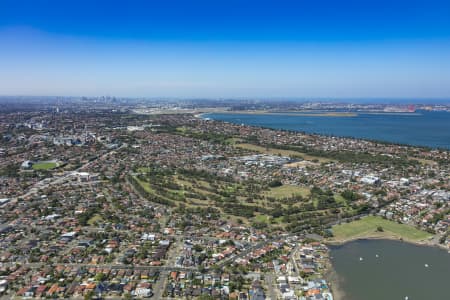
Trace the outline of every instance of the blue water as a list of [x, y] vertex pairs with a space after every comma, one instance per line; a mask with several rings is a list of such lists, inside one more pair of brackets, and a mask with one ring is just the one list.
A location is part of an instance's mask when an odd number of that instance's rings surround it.
[[238, 124], [242, 124], [280, 129], [300, 131], [311, 133], [375, 140], [401, 144], [405, 144], [435, 148], [443, 148], [450, 149], [450, 112], [440, 112], [420, 111], [416, 114], [372, 114], [362, 113], [355, 116], [344, 117], [322, 116], [310, 116], [286, 114], [242, 114], [220, 113], [205, 114], [204, 117]]
[[418, 246], [397, 241], [383, 240], [360, 240], [347, 243], [340, 246], [331, 247], [330, 255], [332, 264], [338, 278], [336, 288], [345, 294], [344, 300], [404, 300], [406, 296], [411, 300], [450, 300], [449, 288], [450, 278], [450, 254], [439, 248]]

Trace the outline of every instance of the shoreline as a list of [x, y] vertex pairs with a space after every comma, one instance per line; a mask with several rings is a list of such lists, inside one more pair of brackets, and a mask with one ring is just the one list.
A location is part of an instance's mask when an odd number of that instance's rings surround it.
[[331, 258], [328, 258], [329, 261], [326, 267], [326, 272], [325, 270], [324, 277], [325, 279], [328, 283], [330, 290], [331, 293], [333, 297], [333, 300], [345, 300], [345, 292], [342, 288], [339, 282], [339, 277], [334, 268], [331, 262]]
[[331, 239], [327, 240], [324, 240], [324, 244], [328, 246], [340, 246], [350, 242], [362, 240], [383, 240], [398, 241], [418, 246], [429, 247], [433, 247], [441, 249], [450, 252], [450, 249], [438, 243], [431, 241], [436, 237], [434, 236], [429, 239], [413, 241], [415, 240], [406, 239], [401, 237], [391, 235], [391, 236], [387, 235], [383, 236], [384, 235], [364, 235], [360, 236], [356, 236], [348, 239], [342, 240], [335, 240]]
[[329, 111], [331, 112], [319, 111], [314, 112], [308, 111], [278, 111], [280, 112], [274, 111], [262, 111], [264, 110], [258, 111], [259, 110], [254, 111], [248, 110], [250, 111], [234, 111], [225, 110], [221, 111], [207, 112], [201, 113], [198, 115], [202, 115], [208, 113], [233, 114], [239, 114], [243, 115], [247, 114], [252, 115], [269, 115], [292, 116], [300, 116], [323, 117], [354, 117], [360, 114], [356, 112], [335, 112]]
[[240, 110], [236, 111], [224, 110], [215, 110], [217, 111], [204, 112], [200, 112], [200, 114], [209, 113], [232, 114], [239, 114], [246, 115], [244, 114], [255, 115], [272, 115], [295, 116], [300, 116], [323, 117], [355, 117], [361, 115], [392, 115], [415, 116], [419, 116], [423, 114], [419, 112], [394, 112], [372, 111], [333, 111], [313, 111], [307, 110], [285, 111], [277, 111], [255, 110]]
[[[252, 125], [244, 122], [239, 123], [231, 121], [225, 121], [220, 119], [207, 117], [204, 115], [209, 114], [215, 114], [215, 113], [228, 115], [233, 114], [237, 115], [241, 114], [242, 115], [246, 114], [251, 115], [277, 115], [281, 116], [285, 115], [292, 116], [299, 116], [326, 117], [353, 117], [351, 116], [331, 116], [333, 115], [324, 116], [320, 114], [304, 114], [304, 115], [297, 113], [286, 114], [280, 113], [273, 113], [261, 111], [222, 111], [219, 110], [210, 112], [206, 111], [199, 112], [194, 114], [194, 117], [204, 120], [211, 120], [240, 125], [243, 125], [260, 128], [264, 128], [274, 130], [286, 130], [282, 128], [276, 128], [265, 125]], [[349, 135], [338, 135], [322, 133], [311, 131], [307, 131], [299, 129], [294, 129], [294, 131], [314, 136], [327, 137], [334, 137], [378, 143], [386, 145], [393, 145], [411, 148], [426, 149], [433, 149], [437, 150], [450, 151], [450, 149], [445, 146], [434, 146], [422, 144], [404, 143], [380, 139], [365, 137], [357, 137]], [[401, 114], [405, 115], [407, 114], [416, 115], [421, 113], [400, 113]], [[384, 113], [386, 115], [398, 115], [399, 113]], [[362, 114], [376, 114], [374, 113], [362, 113], [358, 112], [357, 115]]]

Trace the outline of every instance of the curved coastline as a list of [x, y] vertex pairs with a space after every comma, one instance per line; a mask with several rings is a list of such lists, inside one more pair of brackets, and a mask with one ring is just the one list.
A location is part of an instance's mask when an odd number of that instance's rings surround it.
[[333, 297], [333, 300], [344, 300], [346, 299], [346, 295], [341, 285], [339, 276], [338, 275], [331, 262], [332, 261], [329, 261], [326, 267], [326, 271], [324, 275], [325, 280], [329, 283], [330, 290]]
[[385, 235], [386, 236], [378, 235], [361, 235], [363, 236], [358, 236], [343, 240], [325, 240], [324, 243], [328, 246], [340, 246], [350, 242], [368, 240], [384, 240], [397, 241], [406, 243], [418, 246], [429, 247], [433, 247], [448, 251], [446, 247], [438, 243], [432, 242], [431, 239], [422, 240], [416, 241], [392, 235], [393, 236]]
[[277, 115], [300, 116], [323, 117], [353, 117], [361, 115], [383, 115], [406, 116], [419, 116], [423, 114], [420, 112], [394, 112], [372, 111], [325, 111], [295, 110], [291, 111], [259, 110], [239, 110], [235, 111], [225, 110], [219, 110], [211, 112], [204, 112], [207, 113], [234, 114], [241, 115], [249, 114], [250, 115]]
[[[268, 126], [260, 125], [254, 125], [243, 122], [240, 123], [253, 127], [277, 130], [293, 131], [305, 134], [327, 137], [335, 137], [351, 139], [382, 144], [406, 147], [411, 147], [430, 150], [431, 149], [446, 151], [450, 151], [450, 145], [428, 145], [423, 143], [405, 142], [398, 142], [387, 139], [380, 138], [362, 137], [354, 136], [350, 134], [331, 134], [318, 132], [313, 130], [309, 131], [298, 129], [287, 129]], [[314, 117], [320, 118], [321, 117], [329, 118], [335, 117], [339, 118], [343, 117], [346, 118], [351, 116], [339, 116], [329, 115], [325, 116], [318, 114], [309, 113], [305, 114], [295, 113], [288, 114], [282, 113], [275, 113], [260, 111], [240, 111], [242, 112], [228, 111], [219, 112], [204, 112], [197, 115], [199, 118], [206, 119], [211, 119], [228, 123], [239, 124], [238, 122], [226, 121], [208, 115], [220, 114], [233, 115], [231, 114], [240, 115], [254, 115], [281, 116]], [[382, 113], [382, 115], [391, 115], [395, 116], [398, 115], [419, 116], [424, 114], [415, 112], [417, 113]], [[380, 113], [365, 113], [357, 112], [355, 116], [362, 115], [380, 115]]]
[[299, 111], [262, 111], [224, 111], [220, 112], [214, 112], [212, 113], [231, 114], [239, 114], [243, 115], [247, 114], [252, 115], [265, 115], [286, 116], [299, 116], [322, 117], [355, 117], [362, 113], [356, 112], [321, 112]]

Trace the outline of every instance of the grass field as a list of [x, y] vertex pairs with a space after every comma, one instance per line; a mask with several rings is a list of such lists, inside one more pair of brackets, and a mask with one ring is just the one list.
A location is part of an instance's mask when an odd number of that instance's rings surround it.
[[254, 217], [255, 221], [263, 223], [268, 223], [270, 219], [270, 217], [266, 215], [258, 215]]
[[410, 159], [418, 161], [422, 164], [425, 165], [435, 165], [438, 163], [432, 160], [426, 159], [417, 158], [413, 157], [414, 158], [408, 158]]
[[96, 222], [103, 222], [103, 218], [100, 215], [96, 214], [93, 217], [87, 221], [87, 223], [91, 226], [95, 225]]
[[230, 138], [226, 140], [229, 144], [234, 145], [238, 143], [240, 143], [244, 141], [240, 138], [238, 138], [232, 137], [234, 138]]
[[238, 144], [234, 144], [234, 146], [240, 148], [250, 150], [261, 153], [273, 155], [278, 155], [292, 157], [300, 157], [306, 160], [310, 160], [311, 161], [316, 160], [319, 162], [327, 163], [332, 161], [331, 159], [323, 158], [324, 157], [313, 156], [303, 153], [299, 151], [287, 150], [272, 148], [268, 148], [260, 146], [247, 143], [236, 143]]
[[272, 188], [264, 194], [268, 197], [279, 199], [290, 197], [294, 195], [299, 195], [303, 197], [308, 197], [310, 194], [310, 190], [307, 188], [291, 185], [283, 185], [283, 186]]
[[[432, 235], [426, 232], [417, 229], [411, 226], [397, 223], [392, 221], [386, 220], [380, 217], [374, 216], [369, 216], [356, 221], [333, 226], [332, 230], [334, 235], [333, 240], [339, 242], [360, 238], [369, 237], [382, 237], [401, 238], [405, 240], [414, 242], [424, 240], [431, 237]], [[377, 229], [380, 225], [383, 229], [383, 232], [378, 232]]]
[[59, 165], [55, 162], [37, 162], [32, 165], [32, 168], [35, 170], [48, 170], [56, 168]]
[[145, 173], [143, 174], [150, 172], [150, 168], [146, 167], [140, 167], [142, 168], [138, 168], [137, 171], [137, 172], [141, 173]]
[[154, 192], [149, 183], [141, 180], [139, 178], [135, 177], [134, 177], [139, 184], [140, 186], [141, 184], [142, 188], [144, 188], [145, 191], [149, 193], [153, 193]]
[[335, 201], [339, 204], [345, 204], [346, 202], [346, 200], [339, 194], [335, 194], [334, 197]]

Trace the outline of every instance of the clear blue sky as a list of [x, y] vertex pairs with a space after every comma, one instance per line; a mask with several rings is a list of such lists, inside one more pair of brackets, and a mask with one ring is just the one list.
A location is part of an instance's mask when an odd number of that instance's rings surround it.
[[63, 0], [52, 1], [30, 0], [0, 0], [0, 95], [88, 95], [206, 97], [385, 97], [450, 98], [450, 1], [378, 0], [339, 1], [303, 0], [292, 1], [214, 0], [107, 1]]

